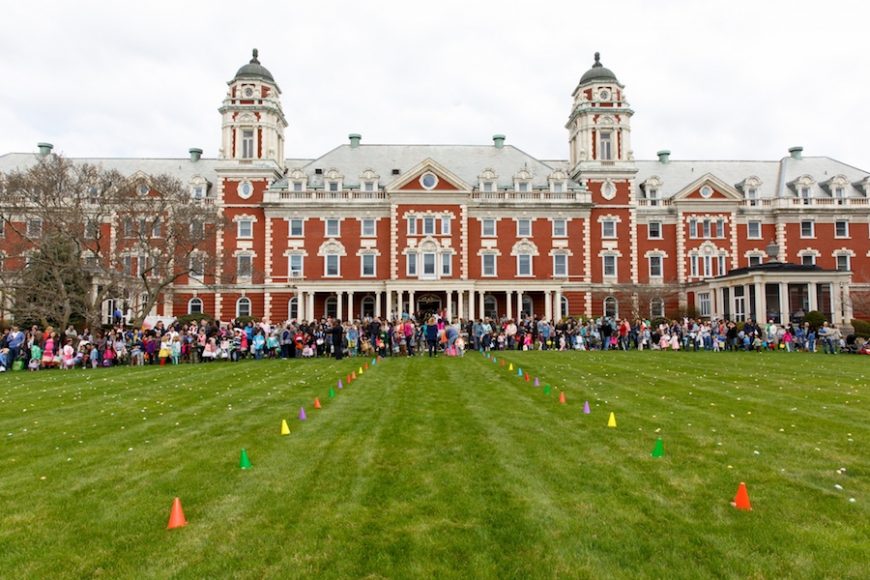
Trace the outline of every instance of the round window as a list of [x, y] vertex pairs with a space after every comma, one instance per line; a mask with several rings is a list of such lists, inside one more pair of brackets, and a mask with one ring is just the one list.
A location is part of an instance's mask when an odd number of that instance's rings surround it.
[[606, 89], [602, 89], [599, 94], [599, 99], [602, 101], [606, 101], [610, 99], [610, 94], [608, 90]]
[[420, 180], [421, 184], [425, 189], [430, 190], [434, 188], [438, 184], [438, 180], [437, 176], [432, 173], [427, 173], [422, 176]]
[[239, 183], [238, 190], [238, 194], [241, 198], [246, 199], [252, 196], [253, 191], [253, 187], [251, 183], [247, 181], [243, 181]]
[[249, 87], [247, 87], [246, 89], [245, 87], [244, 93], [246, 97], [252, 97], [254, 93], [254, 92], [253, 88]]
[[700, 190], [700, 194], [703, 198], [707, 198], [711, 197], [713, 193], [713, 189], [709, 186], [704, 185]]
[[145, 195], [149, 193], [150, 191], [150, 187], [146, 184], [143, 183], [138, 186], [138, 193], [141, 195]]

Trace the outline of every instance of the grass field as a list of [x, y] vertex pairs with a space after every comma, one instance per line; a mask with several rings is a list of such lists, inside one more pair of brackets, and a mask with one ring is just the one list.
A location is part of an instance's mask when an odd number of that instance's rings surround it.
[[[867, 577], [870, 552], [869, 357], [812, 355], [615, 352], [611, 353], [507, 353], [503, 359], [540, 378], [539, 388], [476, 353], [461, 359], [389, 359], [374, 366], [330, 398], [327, 391], [362, 361], [285, 361], [73, 372], [7, 373], [0, 378], [0, 577], [303, 577], [683, 577]], [[165, 530], [173, 497], [180, 496], [189, 526]], [[754, 511], [740, 512], [729, 505], [740, 481], [746, 481]], [[664, 440], [665, 456], [656, 460], [649, 455], [657, 437]], [[240, 449], [246, 448], [254, 468], [239, 470]], [[285, 417], [293, 433], [282, 437], [278, 428]], [[618, 428], [606, 427], [609, 412], [615, 412]], [[315, 396], [324, 404], [320, 411], [311, 407]], [[309, 420], [296, 419], [302, 405]], [[592, 414], [581, 412], [586, 399]]]

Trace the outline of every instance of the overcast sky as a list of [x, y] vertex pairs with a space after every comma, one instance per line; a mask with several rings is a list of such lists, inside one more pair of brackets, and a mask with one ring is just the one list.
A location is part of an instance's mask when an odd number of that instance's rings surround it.
[[568, 157], [566, 123], [573, 89], [597, 52], [624, 85], [633, 110], [633, 146], [637, 159], [654, 158], [656, 150], [670, 148], [675, 159], [779, 159], [791, 145], [803, 145], [805, 155], [827, 155], [870, 171], [870, 8], [866, 2], [680, 1], [503, 1], [279, 2], [102, 2], [41, 0], [37, 2], [4, 2], [0, 25], [0, 153], [35, 150], [37, 141], [50, 141], [67, 156], [183, 156], [195, 145], [214, 158], [220, 145], [220, 106], [228, 81], [256, 48], [283, 91], [288, 157], [315, 157], [346, 141], [348, 132], [361, 132], [364, 143], [488, 144], [493, 133], [506, 133], [508, 142], [541, 159]]

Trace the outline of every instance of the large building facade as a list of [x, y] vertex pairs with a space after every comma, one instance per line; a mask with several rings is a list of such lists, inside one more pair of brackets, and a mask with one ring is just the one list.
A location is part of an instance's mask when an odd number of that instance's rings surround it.
[[[273, 322], [333, 315], [341, 318], [437, 311], [465, 318], [532, 315], [555, 319], [565, 316], [662, 316], [683, 309], [708, 317], [788, 319], [808, 310], [820, 310], [835, 322], [848, 322], [856, 312], [870, 315], [857, 299], [870, 293], [870, 174], [827, 157], [805, 157], [797, 146], [779, 161], [685, 161], [660, 151], [656, 160], [636, 160], [631, 148], [631, 110], [624, 86], [598, 58], [577, 84], [567, 118], [567, 160], [537, 159], [495, 134], [488, 145], [367, 145], [359, 134], [314, 160], [284, 157], [285, 118], [279, 85], [255, 54], [231, 79], [221, 107], [221, 148], [217, 159], [201, 158], [199, 149], [184, 159], [88, 159], [128, 175], [169, 173], [190, 184], [191, 193], [217, 206], [225, 219], [213, 252], [236, 271], [231, 284], [185, 276], [157, 304], [155, 315], [170, 316], [202, 311], [223, 320], [249, 315]], [[0, 157], [0, 171], [28, 165], [38, 154], [10, 154]], [[732, 271], [740, 284], [728, 284]]]

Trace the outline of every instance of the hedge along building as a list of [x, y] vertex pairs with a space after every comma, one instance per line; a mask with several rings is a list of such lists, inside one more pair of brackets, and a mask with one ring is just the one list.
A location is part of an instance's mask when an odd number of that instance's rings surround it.
[[[232, 283], [204, 284], [191, 275], [180, 279], [155, 307], [155, 315], [170, 316], [202, 311], [224, 320], [249, 315], [273, 322], [333, 315], [345, 319], [360, 316], [439, 311], [466, 318], [527, 315], [557, 318], [567, 315], [658, 316], [692, 307], [706, 316], [789, 318], [815, 305], [837, 323], [851, 320], [852, 297], [870, 295], [870, 174], [826, 157], [803, 158], [800, 147], [776, 161], [688, 161], [671, 159], [669, 151], [660, 151], [657, 160], [635, 160], [631, 148], [631, 111], [623, 85], [598, 57], [576, 86], [567, 124], [569, 148], [568, 160], [539, 160], [495, 135], [489, 145], [367, 145], [358, 134], [317, 159], [284, 158], [284, 133], [288, 125], [280, 102], [280, 87], [254, 51], [253, 59], [235, 73], [221, 107], [221, 147], [218, 159], [203, 159], [198, 148], [186, 159], [87, 159], [128, 175], [169, 173], [190, 184], [191, 194], [217, 206], [225, 219], [213, 251]], [[796, 280], [794, 271], [766, 269], [763, 283], [813, 285], [786, 308], [767, 309], [773, 298], [737, 310], [733, 291], [723, 292], [723, 276], [773, 262], [799, 264], [812, 280]], [[38, 154], [10, 154], [0, 157], [0, 172], [34, 163]], [[824, 290], [826, 272], [844, 272], [830, 279]]]

